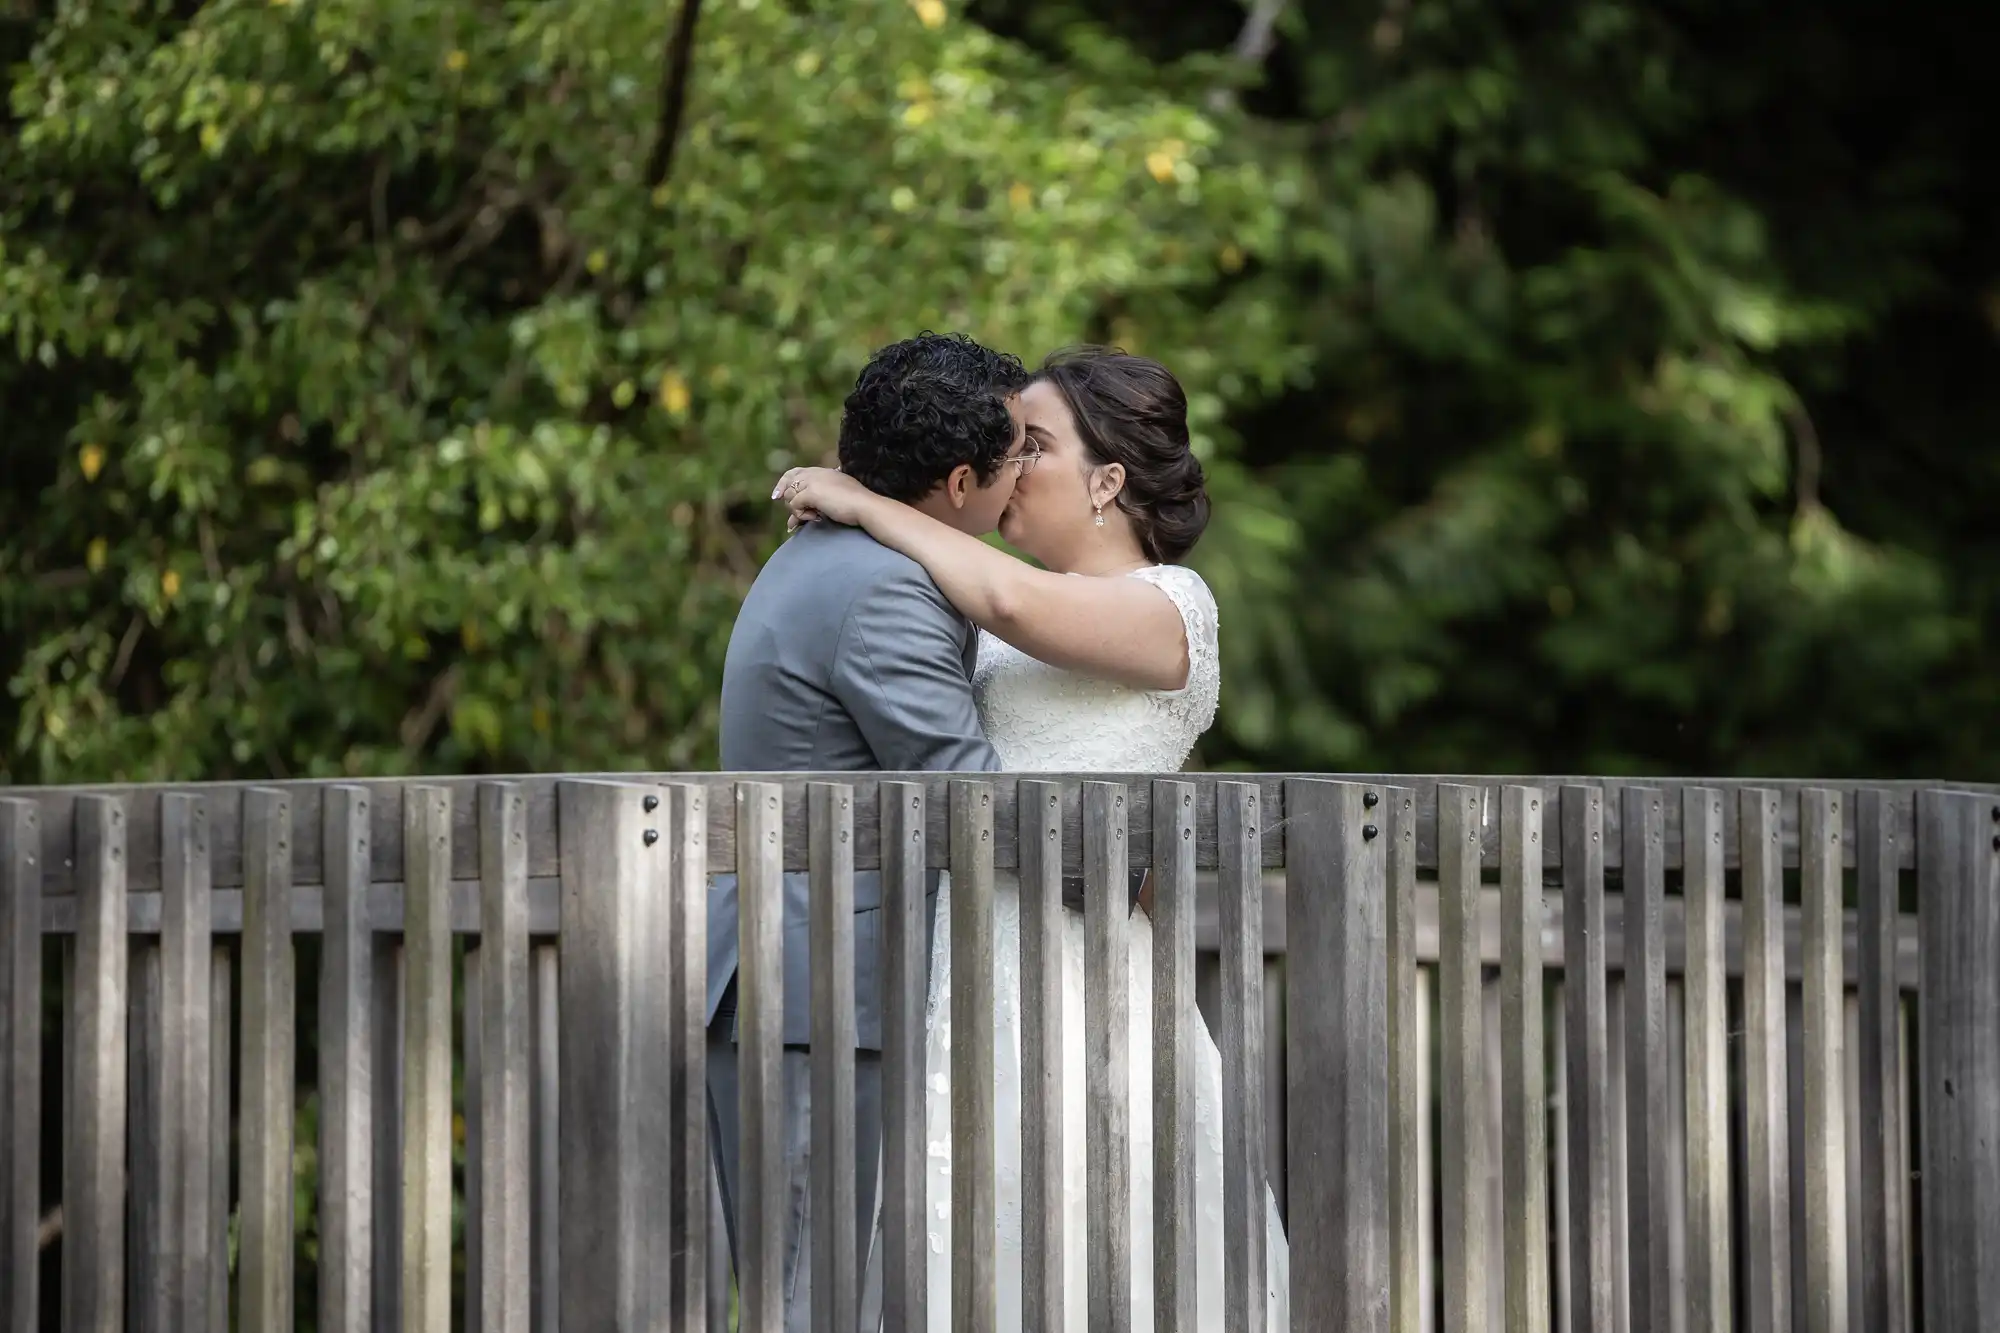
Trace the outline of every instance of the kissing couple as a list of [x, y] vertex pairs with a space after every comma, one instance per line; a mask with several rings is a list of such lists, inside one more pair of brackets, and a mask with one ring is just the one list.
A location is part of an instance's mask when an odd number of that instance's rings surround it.
[[[1054, 354], [1036, 370], [968, 338], [927, 333], [878, 350], [844, 402], [837, 469], [792, 468], [774, 488], [796, 531], [766, 563], [744, 601], [729, 642], [722, 686], [721, 760], [728, 771], [1178, 773], [1216, 713], [1220, 681], [1217, 604], [1203, 579], [1184, 564], [1210, 515], [1203, 470], [1191, 447], [1184, 389], [1163, 365], [1115, 350], [1090, 348]], [[1022, 1229], [1020, 903], [1017, 877], [996, 875], [995, 1008], [999, 1328], [1022, 1328]], [[808, 876], [785, 876], [783, 1115], [789, 1207], [784, 1279], [787, 1330], [806, 1333], [810, 1309]], [[857, 1214], [864, 1328], [879, 1328], [882, 1297], [877, 1221], [881, 1148], [880, 874], [855, 874]], [[925, 1079], [926, 1202], [929, 1328], [951, 1328], [950, 933], [935, 926], [948, 907], [949, 877], [932, 873]], [[1153, 1328], [1152, 930], [1142, 894], [1129, 929], [1132, 1328]], [[709, 909], [710, 1106], [713, 1142], [733, 1250], [739, 1179], [736, 879], [715, 877]], [[1221, 1093], [1217, 1045], [1196, 1022], [1197, 1327], [1223, 1328]], [[1086, 1217], [1083, 914], [1064, 910], [1061, 953], [1063, 1211]], [[1064, 1231], [1064, 1329], [1085, 1333], [1086, 1237], [1081, 1224]], [[1267, 1188], [1267, 1268], [1272, 1330], [1288, 1329], [1288, 1246]], [[995, 530], [1032, 565], [981, 540]]]

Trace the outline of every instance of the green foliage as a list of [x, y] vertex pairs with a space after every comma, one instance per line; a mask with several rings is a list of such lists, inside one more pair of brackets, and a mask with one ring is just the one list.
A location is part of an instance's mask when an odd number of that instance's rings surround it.
[[1993, 774], [2000, 714], [2000, 466], [1992, 382], [1995, 198], [1980, 156], [1996, 119], [1941, 9], [1898, 28], [1905, 63], [1873, 60], [1881, 36], [1842, 9], [1718, 14], [1697, 0], [1573, 0], [1516, 14], [1458, 0], [1402, 0], [1372, 12], [1287, 9], [1267, 79], [1229, 106], [1210, 92], [1247, 78], [1224, 54], [1244, 14], [1234, 0], [985, 0], [970, 13], [944, 0], [707, 0], [669, 176], [650, 181], [673, 6], [419, 0], [129, 1], [0, 19], [9, 118], [0, 169], [0, 677], [0, 781], [706, 766], [713, 761], [717, 672], [737, 600], [781, 529], [764, 498], [778, 469], [827, 455], [843, 389], [873, 346], [923, 327], [963, 329], [1029, 356], [1089, 336], [1161, 356], [1186, 379], [1219, 504], [1197, 559], [1225, 606], [1226, 701], [1206, 762], [1272, 768]]

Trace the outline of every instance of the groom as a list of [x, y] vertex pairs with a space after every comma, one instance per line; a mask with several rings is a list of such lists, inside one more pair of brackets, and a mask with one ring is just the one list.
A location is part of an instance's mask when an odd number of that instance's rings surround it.
[[[1000, 765], [980, 726], [970, 683], [977, 637], [920, 566], [855, 528], [813, 522], [787, 541], [764, 566], [741, 608], [728, 646], [722, 686], [721, 759], [729, 771], [997, 771]], [[838, 445], [842, 469], [864, 484], [976, 536], [993, 531], [1012, 491], [1023, 434], [1017, 396], [1029, 379], [1020, 362], [963, 337], [926, 334], [878, 350], [863, 370], [845, 404]], [[807, 1215], [809, 1055], [808, 875], [784, 876], [783, 1134], [788, 1188], [784, 1285], [788, 1333], [806, 1333], [810, 1313], [810, 1220]], [[709, 906], [709, 1080], [712, 1138], [732, 1251], [739, 1254], [737, 1213], [740, 1179], [737, 1027], [738, 910], [734, 875], [714, 879]], [[857, 1227], [865, 1270], [874, 1236], [877, 1174], [881, 1146], [880, 873], [855, 874]], [[931, 875], [927, 908], [934, 917], [937, 879]]]

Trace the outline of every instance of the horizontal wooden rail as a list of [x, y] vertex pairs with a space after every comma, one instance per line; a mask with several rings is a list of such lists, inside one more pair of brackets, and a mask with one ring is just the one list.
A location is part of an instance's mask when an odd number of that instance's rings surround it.
[[[39, 806], [46, 894], [74, 891], [74, 804], [81, 795], [105, 795], [124, 801], [129, 819], [129, 888], [135, 892], [159, 888], [160, 879], [160, 800], [169, 793], [202, 797], [213, 830], [212, 875], [218, 890], [243, 885], [242, 801], [251, 784], [207, 784], [6, 789], [6, 796]], [[557, 782], [598, 780], [639, 785], [690, 784], [706, 789], [707, 847], [714, 866], [732, 866], [737, 851], [730, 807], [735, 782], [761, 775], [636, 773], [583, 776], [424, 780], [451, 795], [453, 879], [477, 878], [476, 788], [488, 780], [517, 783], [523, 798], [531, 880], [557, 876]], [[806, 785], [817, 779], [851, 786], [855, 803], [854, 867], [877, 870], [881, 863], [879, 793], [883, 782], [914, 782], [926, 788], [926, 860], [933, 869], [948, 864], [947, 775], [931, 774], [782, 775], [784, 870], [807, 869]], [[1688, 788], [1714, 788], [1724, 794], [1725, 866], [1737, 867], [1737, 791], [1766, 786], [1780, 792], [1783, 866], [1798, 866], [1798, 784], [1676, 779], [1656, 782], [1590, 780], [1604, 788], [1604, 868], [1614, 872], [1622, 867], [1621, 791], [1628, 785], [1660, 790], [1664, 796], [1665, 869], [1681, 867], [1681, 793]], [[1479, 828], [1482, 869], [1496, 871], [1500, 864], [1500, 790], [1517, 783], [1552, 792], [1573, 779], [1363, 775], [1336, 779], [1364, 786], [1410, 788], [1416, 797], [1416, 864], [1425, 871], [1437, 870], [1436, 790], [1440, 783], [1477, 787], [1483, 796]], [[394, 882], [403, 878], [403, 779], [355, 782], [370, 794], [370, 882]], [[300, 781], [257, 785], [290, 794], [293, 885], [323, 883], [322, 794], [330, 783]], [[1282, 812], [1285, 775], [1187, 774], [1196, 794], [1198, 869], [1217, 867], [1215, 804], [1217, 782], [1253, 782], [1267, 811]], [[1926, 783], [1857, 783], [1885, 792], [1899, 869], [1914, 868], [1914, 794]], [[995, 788], [995, 869], [1020, 867], [1014, 777]], [[1149, 777], [1133, 775], [1122, 779], [1132, 792], [1129, 864], [1152, 865]], [[1081, 777], [1054, 775], [1063, 793], [1062, 856], [1066, 865], [1082, 865]], [[1267, 868], [1284, 864], [1285, 819], [1270, 819], [1260, 831], [1261, 860]], [[1542, 810], [1542, 864], [1559, 870], [1563, 856], [1553, 801]], [[1853, 802], [1842, 811], [1844, 864], [1855, 865]], [[2000, 794], [2000, 786], [1959, 789]], [[1334, 780], [1325, 775], [1296, 775], [1307, 780]]]

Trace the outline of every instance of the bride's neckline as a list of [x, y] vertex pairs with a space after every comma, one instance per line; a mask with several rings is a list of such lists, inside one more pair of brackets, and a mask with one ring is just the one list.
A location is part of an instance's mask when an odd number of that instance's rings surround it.
[[1160, 568], [1159, 564], [1151, 562], [1142, 562], [1128, 569], [1105, 571], [1101, 573], [1085, 573], [1081, 571], [1064, 571], [1068, 576], [1079, 577], [1098, 577], [1102, 578], [1119, 577], [1128, 577], [1148, 570]]

